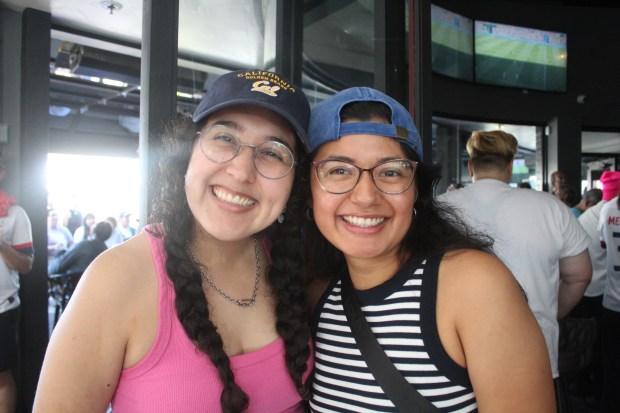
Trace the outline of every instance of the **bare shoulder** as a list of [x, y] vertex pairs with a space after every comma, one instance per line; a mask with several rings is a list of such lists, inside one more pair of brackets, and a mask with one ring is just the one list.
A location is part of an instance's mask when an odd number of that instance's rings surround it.
[[146, 236], [141, 234], [122, 244], [100, 254], [86, 270], [53, 332], [47, 351], [38, 387], [35, 411], [104, 411], [114, 392], [122, 369], [135, 364], [146, 355], [154, 340], [157, 328], [157, 302], [158, 286]]
[[[514, 276], [501, 260], [491, 254], [475, 250], [456, 250], [445, 254], [439, 269], [437, 300], [437, 309], [440, 333], [447, 337], [456, 333], [452, 338], [459, 341], [463, 338], [463, 331], [474, 331], [471, 326], [494, 317], [503, 317], [514, 312], [528, 311], [526, 300]], [[454, 358], [465, 361], [456, 355]]]
[[510, 290], [515, 289], [519, 290], [518, 283], [510, 271], [500, 259], [489, 253], [481, 251], [468, 249], [450, 251], [445, 254], [440, 265], [440, 281], [444, 287], [460, 289], [462, 291], [469, 291], [469, 290], [481, 292], [486, 290], [490, 292], [501, 286]]
[[555, 411], [553, 385], [548, 354], [542, 333], [513, 275], [501, 260], [488, 253], [469, 250], [460, 250], [447, 253], [440, 265], [437, 298], [437, 326], [444, 349], [455, 362], [466, 368], [473, 386], [480, 412], [513, 411], [531, 411], [548, 412]]
[[105, 285], [114, 290], [121, 291], [126, 291], [129, 287], [139, 285], [149, 281], [147, 280], [152, 277], [149, 270], [153, 268], [151, 254], [146, 235], [142, 233], [119, 245], [105, 251], [96, 258], [84, 274], [85, 281]]
[[140, 234], [124, 243], [105, 251], [94, 260], [85, 272], [76, 289], [71, 301], [75, 301], [74, 305], [83, 309], [93, 306], [101, 308], [106, 308], [106, 312], [96, 312], [103, 318], [99, 321], [113, 320], [112, 323], [120, 323], [116, 326], [121, 328], [124, 320], [132, 319], [129, 315], [152, 300], [153, 294], [157, 295], [157, 282], [153, 263], [147, 238], [144, 234]]

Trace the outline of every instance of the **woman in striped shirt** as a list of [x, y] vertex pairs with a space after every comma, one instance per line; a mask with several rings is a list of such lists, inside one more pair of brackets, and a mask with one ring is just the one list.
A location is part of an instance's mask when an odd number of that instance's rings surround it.
[[484, 236], [473, 234], [450, 213], [433, 199], [433, 189], [439, 177], [434, 168], [423, 165], [420, 137], [407, 110], [388, 96], [370, 88], [352, 88], [339, 93], [316, 106], [312, 113], [309, 130], [310, 155], [305, 170], [311, 197], [305, 204], [310, 206], [304, 226], [306, 272], [311, 277], [310, 299], [315, 305], [315, 369], [311, 407], [313, 412], [398, 411], [370, 371], [352, 334], [343, 309], [340, 278], [349, 277], [365, 317], [381, 347], [406, 380], [441, 412], [555, 412], [554, 391], [544, 339], [515, 279], [503, 263], [489, 253], [491, 241]]

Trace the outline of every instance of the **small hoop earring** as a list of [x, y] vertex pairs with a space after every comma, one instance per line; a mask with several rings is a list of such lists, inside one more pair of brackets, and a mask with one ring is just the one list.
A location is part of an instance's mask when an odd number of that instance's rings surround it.
[[285, 207], [281, 214], [277, 217], [277, 222], [280, 224], [284, 223], [285, 217], [284, 215], [286, 211], [286, 207]]
[[309, 207], [306, 211], [306, 217], [308, 221], [314, 221], [313, 216], [313, 212], [311, 207]]
[[412, 222], [415, 218], [417, 214], [417, 212], [414, 206], [413, 210], [414, 214], [412, 220]]

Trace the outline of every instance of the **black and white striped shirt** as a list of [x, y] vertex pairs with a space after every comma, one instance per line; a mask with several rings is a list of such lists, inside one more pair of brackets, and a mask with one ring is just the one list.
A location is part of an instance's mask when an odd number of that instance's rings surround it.
[[[477, 412], [476, 400], [466, 370], [452, 361], [441, 345], [436, 326], [435, 310], [438, 269], [441, 256], [422, 262], [411, 260], [392, 278], [383, 284], [368, 290], [355, 292], [360, 302], [364, 314], [375, 336], [390, 359], [410, 383], [442, 412]], [[312, 412], [397, 412], [397, 410], [378, 385], [362, 357], [348, 325], [341, 301], [340, 280], [335, 280], [319, 303], [315, 317], [315, 368], [312, 399], [310, 403]]]

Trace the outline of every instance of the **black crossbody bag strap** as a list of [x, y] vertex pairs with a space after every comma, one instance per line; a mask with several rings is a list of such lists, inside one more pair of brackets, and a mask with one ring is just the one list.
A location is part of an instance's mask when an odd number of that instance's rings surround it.
[[436, 413], [440, 411], [420, 394], [403, 376], [396, 368], [379, 344], [363, 314], [358, 299], [354, 296], [352, 283], [348, 272], [344, 270], [341, 281], [342, 300], [345, 314], [355, 339], [359, 347], [361, 354], [376, 380], [384, 392], [400, 412], [407, 413]]

